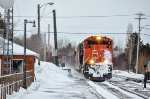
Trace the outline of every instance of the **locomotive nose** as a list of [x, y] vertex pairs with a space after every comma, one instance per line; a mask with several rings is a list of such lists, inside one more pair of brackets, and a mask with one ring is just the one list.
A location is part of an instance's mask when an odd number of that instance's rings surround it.
[[110, 51], [106, 49], [104, 51], [104, 63], [107, 64], [111, 63], [112, 61], [111, 62], [112, 58], [112, 55]]
[[91, 65], [95, 63], [96, 62], [92, 59], [91, 58], [90, 63]]
[[97, 58], [98, 56], [98, 51], [97, 50], [93, 50], [92, 55], [93, 58]]

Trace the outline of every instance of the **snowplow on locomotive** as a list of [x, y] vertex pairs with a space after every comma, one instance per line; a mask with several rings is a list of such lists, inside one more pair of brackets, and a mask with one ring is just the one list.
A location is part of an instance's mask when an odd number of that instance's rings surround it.
[[113, 78], [112, 77], [112, 72], [113, 64], [112, 60], [113, 52], [113, 42], [110, 38], [106, 37], [96, 36], [92, 36], [87, 38], [84, 41], [78, 45], [76, 52], [76, 69], [84, 74], [86, 78], [93, 80], [103, 81], [102, 80]]

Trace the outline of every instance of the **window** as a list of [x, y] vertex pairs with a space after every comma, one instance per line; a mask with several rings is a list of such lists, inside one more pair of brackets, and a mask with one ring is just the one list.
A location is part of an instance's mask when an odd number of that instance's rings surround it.
[[98, 43], [99, 42], [92, 40], [94, 41], [90, 40], [87, 40], [86, 43], [88, 45], [97, 45]]
[[102, 45], [111, 45], [111, 41], [104, 41], [105, 40], [101, 41], [100, 45], [101, 44]]
[[14, 59], [12, 60], [11, 61], [11, 73], [22, 73], [23, 71], [23, 60], [21, 59]]

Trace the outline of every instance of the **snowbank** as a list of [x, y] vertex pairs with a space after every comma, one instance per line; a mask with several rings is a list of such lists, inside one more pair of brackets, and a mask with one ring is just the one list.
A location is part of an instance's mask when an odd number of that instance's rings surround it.
[[[28, 96], [31, 98], [29, 99], [33, 99], [34, 98], [34, 94], [32, 97], [32, 95], [28, 95], [31, 94], [39, 89], [40, 86], [41, 90], [49, 85], [53, 86], [57, 86], [58, 84], [56, 83], [62, 82], [60, 83], [65, 82], [71, 82], [72, 80], [68, 77], [69, 73], [66, 71], [64, 71], [55, 65], [51, 63], [45, 62], [41, 62], [41, 66], [38, 66], [37, 61], [35, 64], [35, 77], [36, 81], [31, 84], [31, 86], [28, 86], [30, 87], [26, 90], [22, 88], [20, 88], [19, 92], [15, 92], [11, 95], [6, 97], [8, 98], [6, 99], [23, 99], [22, 97]], [[43, 94], [42, 93], [38, 93], [41, 94], [41, 97], [35, 99], [41, 99], [41, 98]]]
[[52, 63], [46, 62], [41, 62], [41, 66], [38, 66], [37, 62], [36, 61], [35, 68], [35, 72], [36, 80], [42, 82], [40, 83], [44, 83], [49, 82], [50, 79], [50, 83], [52, 81], [56, 82], [60, 81], [58, 82], [63, 81], [69, 80], [71, 79], [67, 77], [68, 73], [67, 71], [64, 71]]
[[97, 96], [98, 95], [92, 94], [95, 93], [93, 89], [91, 89], [89, 85], [83, 80], [80, 80], [80, 75], [77, 74], [73, 77], [68, 71], [64, 70], [63, 69], [58, 67], [51, 63], [43, 62], [41, 62], [41, 66], [38, 66], [36, 61], [35, 68], [35, 73], [36, 81], [26, 90], [25, 91], [22, 87], [17, 93], [13, 93], [13, 95], [7, 96], [7, 99], [81, 99], [102, 99]]
[[113, 74], [122, 76], [130, 78], [140, 79], [144, 79], [144, 75], [142, 74], [138, 74], [131, 72], [123, 71], [119, 70], [115, 70], [114, 69]]

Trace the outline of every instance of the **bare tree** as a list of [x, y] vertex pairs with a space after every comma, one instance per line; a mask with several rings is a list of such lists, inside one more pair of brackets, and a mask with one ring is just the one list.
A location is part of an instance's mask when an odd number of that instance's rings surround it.
[[5, 25], [3, 20], [1, 18], [0, 21], [0, 29], [4, 29], [4, 25]]
[[130, 37], [130, 36], [133, 32], [133, 27], [132, 23], [129, 23], [127, 27], [127, 32], [126, 30], [127, 36], [127, 42], [128, 40]]
[[114, 64], [114, 69], [126, 69], [125, 66], [125, 60], [123, 48], [122, 44], [123, 46], [123, 41], [120, 39], [119, 39], [117, 44], [114, 49], [114, 56], [113, 60]]
[[131, 67], [132, 61], [132, 54], [133, 50], [132, 39], [133, 27], [131, 23], [129, 23], [127, 29], [126, 33], [127, 31], [126, 47], [127, 45], [126, 50], [126, 58], [128, 71], [128, 73]]

